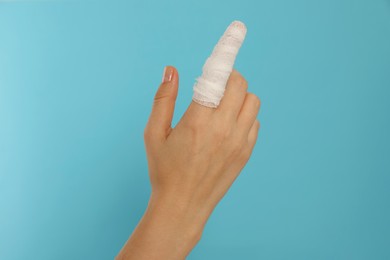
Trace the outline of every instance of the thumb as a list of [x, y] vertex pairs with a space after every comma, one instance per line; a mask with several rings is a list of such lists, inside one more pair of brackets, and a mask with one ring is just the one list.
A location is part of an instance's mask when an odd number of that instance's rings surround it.
[[171, 125], [174, 112], [175, 104], [178, 92], [178, 83], [179, 79], [177, 70], [172, 66], [166, 66], [163, 73], [162, 82], [159, 87], [154, 97], [152, 109], [147, 125], [145, 129], [145, 137], [154, 139], [165, 140], [169, 134], [171, 130]]

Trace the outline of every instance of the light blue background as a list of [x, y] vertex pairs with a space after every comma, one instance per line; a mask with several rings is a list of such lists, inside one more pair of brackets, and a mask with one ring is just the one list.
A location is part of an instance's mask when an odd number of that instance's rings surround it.
[[191, 100], [194, 79], [201, 74], [202, 65], [228, 24], [237, 19], [246, 23], [249, 32], [234, 65], [249, 81], [249, 90], [262, 98], [262, 109], [259, 118], [262, 124], [258, 143], [248, 164], [209, 220], [201, 241], [187, 259], [390, 259], [390, 0], [342, 0], [314, 1], [309, 0], [217, 1], [166, 1], [0, 1], [0, 259], [113, 259], [136, 225], [146, 207], [150, 190], [143, 140], [143, 130], [150, 112], [153, 96], [160, 82], [164, 65], [174, 65], [180, 72], [180, 85], [174, 124], [178, 122]]

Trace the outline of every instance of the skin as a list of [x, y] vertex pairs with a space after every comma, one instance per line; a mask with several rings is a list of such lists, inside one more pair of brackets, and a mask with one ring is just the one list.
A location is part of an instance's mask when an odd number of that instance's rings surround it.
[[152, 190], [147, 209], [134, 231], [117, 256], [116, 260], [141, 260], [146, 259], [150, 260], [159, 259], [180, 260], [185, 259], [201, 238], [204, 227], [214, 208], [226, 193], [249, 159], [257, 139], [260, 124], [257, 118], [260, 107], [260, 99], [254, 94], [247, 92], [248, 84], [244, 77], [234, 68], [229, 78], [223, 98], [217, 108], [209, 108], [192, 101], [184, 114], [176, 126], [172, 129], [171, 124], [178, 92], [179, 78], [177, 70], [172, 66], [167, 66], [167, 70], [171, 69], [173, 73], [171, 81], [161, 83], [154, 98], [153, 108], [144, 131], [144, 140], [147, 156], [149, 173]]

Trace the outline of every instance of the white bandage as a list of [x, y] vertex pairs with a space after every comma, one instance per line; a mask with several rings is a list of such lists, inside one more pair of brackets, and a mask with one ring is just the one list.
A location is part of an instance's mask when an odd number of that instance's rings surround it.
[[217, 108], [223, 96], [229, 76], [232, 71], [236, 56], [244, 40], [247, 30], [245, 25], [239, 21], [233, 21], [228, 27], [214, 48], [210, 57], [206, 61], [202, 69], [202, 75], [196, 79], [193, 89], [193, 101], [194, 101], [204, 106]]

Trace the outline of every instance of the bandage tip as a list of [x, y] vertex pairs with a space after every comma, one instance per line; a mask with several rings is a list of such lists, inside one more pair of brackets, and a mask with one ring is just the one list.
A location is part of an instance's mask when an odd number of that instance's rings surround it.
[[241, 35], [242, 34], [245, 37], [247, 30], [247, 29], [246, 25], [242, 22], [238, 20], [233, 21], [229, 26], [228, 25], [227, 31], [239, 31]]
[[235, 27], [236, 27], [241, 30], [246, 31], [247, 31], [247, 27], [246, 26], [242, 21], [236, 20], [234, 21], [230, 24], [230, 26]]

